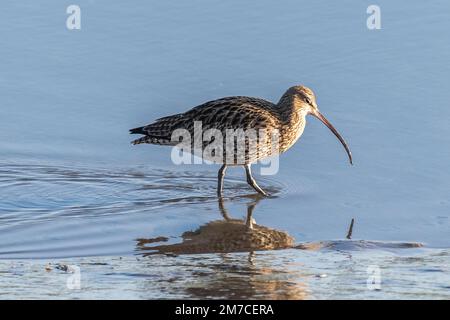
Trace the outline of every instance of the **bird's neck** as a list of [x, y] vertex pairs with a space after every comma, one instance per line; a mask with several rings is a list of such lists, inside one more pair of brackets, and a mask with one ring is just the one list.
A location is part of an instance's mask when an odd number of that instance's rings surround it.
[[285, 151], [291, 147], [303, 133], [306, 122], [306, 118], [307, 112], [302, 106], [301, 102], [295, 97], [287, 95], [283, 95], [278, 104], [278, 111], [279, 117], [281, 124], [281, 145], [280, 143], [281, 152]]
[[307, 112], [303, 107], [302, 109], [302, 104], [300, 100], [296, 97], [292, 95], [284, 94], [281, 98], [277, 105], [278, 107], [279, 118], [284, 125], [290, 127], [296, 127], [297, 123], [304, 122]]

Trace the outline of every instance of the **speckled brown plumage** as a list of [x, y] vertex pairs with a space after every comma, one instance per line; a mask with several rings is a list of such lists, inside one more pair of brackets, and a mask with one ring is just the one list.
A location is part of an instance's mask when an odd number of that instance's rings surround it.
[[[195, 146], [199, 150], [204, 159], [224, 164], [219, 174], [219, 196], [221, 191], [221, 182], [227, 165], [245, 165], [248, 183], [260, 193], [265, 194], [256, 184], [250, 172], [250, 164], [262, 159], [285, 152], [295, 143], [302, 134], [306, 124], [306, 115], [311, 114], [317, 117], [328, 126], [332, 126], [318, 111], [314, 93], [310, 89], [303, 86], [295, 86], [288, 89], [282, 96], [277, 104], [262, 99], [242, 96], [227, 97], [207, 102], [186, 112], [161, 118], [150, 124], [129, 130], [133, 134], [140, 134], [145, 135], [133, 141], [132, 144], [152, 144], [173, 146], [179, 145], [181, 141], [172, 139], [173, 132], [178, 129], [185, 129], [190, 133], [191, 141], [188, 141], [194, 153]], [[223, 153], [220, 161], [203, 152], [215, 139], [203, 141], [204, 134], [210, 129], [215, 129], [222, 133], [223, 139], [222, 148], [217, 151]], [[238, 138], [231, 149], [227, 149], [226, 142], [227, 130], [237, 130], [239, 129], [257, 134]], [[195, 135], [194, 124], [197, 121], [202, 123], [201, 137]], [[238, 146], [240, 142], [245, 142], [245, 153], [239, 158]], [[345, 146], [351, 161], [351, 156], [347, 147], [337, 132], [333, 131]], [[194, 139], [200, 139], [201, 143], [196, 145]], [[216, 149], [210, 155], [215, 156]]]

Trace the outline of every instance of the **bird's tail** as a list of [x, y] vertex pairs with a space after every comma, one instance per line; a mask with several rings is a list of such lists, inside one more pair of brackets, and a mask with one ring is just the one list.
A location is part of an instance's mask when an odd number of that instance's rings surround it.
[[143, 136], [143, 137], [136, 139], [131, 142], [132, 145], [135, 145], [145, 143], [151, 143], [149, 139], [152, 139], [148, 136]]
[[131, 142], [133, 145], [145, 143], [151, 144], [164, 145], [176, 145], [176, 143], [171, 140], [172, 132], [176, 129], [178, 124], [182, 118], [182, 115], [179, 114], [158, 119], [154, 123], [141, 127], [134, 128], [129, 130], [130, 134], [140, 134], [145, 135]]
[[148, 144], [167, 145], [175, 145], [176, 143], [170, 140], [172, 139], [166, 137], [162, 137], [150, 136], [146, 135], [144, 136], [139, 138], [132, 141], [131, 144], [135, 145], [140, 144], [144, 144], [144, 143]]
[[144, 129], [143, 131], [144, 127], [137, 127], [139, 128], [134, 128], [129, 130], [129, 133], [132, 134], [145, 134]]

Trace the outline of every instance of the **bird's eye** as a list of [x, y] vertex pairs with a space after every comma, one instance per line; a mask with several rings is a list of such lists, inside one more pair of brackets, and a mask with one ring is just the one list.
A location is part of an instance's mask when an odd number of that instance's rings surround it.
[[311, 100], [307, 97], [305, 97], [305, 102], [312, 106], [312, 104]]

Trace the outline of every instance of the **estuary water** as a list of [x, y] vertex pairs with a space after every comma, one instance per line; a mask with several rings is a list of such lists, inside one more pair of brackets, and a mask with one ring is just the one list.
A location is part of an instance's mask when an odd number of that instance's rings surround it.
[[[319, 299], [450, 298], [449, 257], [450, 251], [450, 130], [447, 122], [450, 117], [450, 43], [448, 39], [450, 2], [442, 0], [425, 5], [419, 1], [377, 1], [381, 11], [381, 30], [369, 30], [366, 25], [368, 1], [236, 1], [196, 0], [188, 2], [134, 1], [76, 1], [81, 10], [81, 30], [68, 30], [66, 24], [68, 2], [22, 0], [4, 4], [0, 13], [0, 31], [3, 43], [0, 49], [0, 298], [258, 298]], [[209, 100], [232, 95], [256, 96], [276, 102], [288, 87], [302, 83], [315, 91], [320, 109], [347, 140], [354, 157], [354, 166], [349, 165], [343, 148], [325, 126], [311, 117], [299, 142], [281, 157], [276, 175], [261, 175], [258, 165], [254, 170], [257, 181], [272, 197], [260, 200], [245, 182], [243, 168], [234, 168], [227, 171], [223, 203], [216, 198], [217, 165], [173, 165], [170, 148], [144, 145], [132, 146], [128, 130], [163, 116], [180, 112]], [[65, 282], [73, 273], [66, 266], [79, 266], [82, 278], [80, 289], [69, 289]], [[351, 219], [355, 219], [351, 240], [345, 239]], [[255, 227], [249, 232], [248, 221]]]

